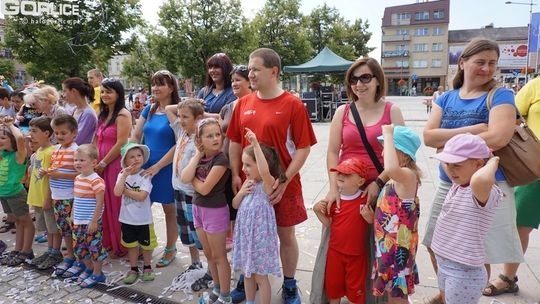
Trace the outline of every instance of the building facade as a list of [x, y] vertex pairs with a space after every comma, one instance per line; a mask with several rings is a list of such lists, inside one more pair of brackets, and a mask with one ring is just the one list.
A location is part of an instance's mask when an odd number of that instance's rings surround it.
[[382, 24], [381, 63], [387, 78], [389, 95], [405, 95], [429, 93], [430, 89], [435, 91], [438, 85], [447, 85], [449, 4], [449, 0], [422, 2], [385, 8]]

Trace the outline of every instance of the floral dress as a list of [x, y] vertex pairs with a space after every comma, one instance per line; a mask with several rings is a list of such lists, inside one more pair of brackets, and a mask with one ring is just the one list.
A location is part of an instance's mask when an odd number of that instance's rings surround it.
[[382, 296], [387, 288], [390, 288], [390, 295], [393, 297], [400, 297], [405, 298], [410, 294], [414, 294], [414, 285], [419, 283], [417, 266], [415, 262], [415, 258], [418, 244], [418, 234], [419, 202], [417, 197], [414, 199], [402, 199], [398, 197], [393, 183], [388, 183], [383, 190], [378, 200], [375, 212], [374, 230], [375, 238], [375, 262], [373, 268], [373, 294], [377, 296]]
[[277, 276], [281, 276], [279, 261], [277, 228], [274, 208], [270, 203], [267, 194], [263, 191], [263, 182], [257, 182], [253, 192], [244, 197], [239, 209], [235, 225], [235, 231], [232, 263], [234, 271], [241, 270], [247, 278], [252, 274], [266, 275], [271, 274]]

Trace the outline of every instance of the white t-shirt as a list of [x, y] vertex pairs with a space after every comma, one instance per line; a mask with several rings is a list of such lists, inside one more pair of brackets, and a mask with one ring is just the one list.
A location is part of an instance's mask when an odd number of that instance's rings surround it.
[[446, 197], [440, 214], [437, 221], [431, 248], [438, 255], [459, 263], [471, 266], [483, 266], [485, 259], [485, 248], [484, 244], [487, 233], [491, 226], [495, 213], [496, 208], [502, 200], [503, 194], [499, 187], [495, 185], [492, 188], [488, 200], [484, 206], [480, 205], [474, 196], [470, 187], [463, 187], [453, 184]]
[[177, 142], [173, 159], [173, 163], [172, 185], [175, 190], [182, 190], [186, 194], [190, 196], [194, 196], [194, 191], [193, 187], [191, 183], [183, 183], [180, 181], [180, 177], [183, 170], [196, 153], [196, 148], [194, 142], [194, 136], [190, 136], [179, 124], [179, 119], [176, 119], [175, 123], [169, 124], [175, 134]]
[[[128, 176], [125, 181], [125, 187], [130, 190], [138, 192], [143, 191], [147, 192], [149, 194], [144, 201], [137, 201], [125, 195], [122, 195], [122, 200], [119, 218], [119, 222], [132, 225], [141, 225], [152, 224], [153, 220], [151, 207], [150, 194], [152, 187], [151, 179], [146, 177], [141, 176], [142, 169], [140, 172]], [[117, 179], [117, 183], [120, 178], [120, 174]]]

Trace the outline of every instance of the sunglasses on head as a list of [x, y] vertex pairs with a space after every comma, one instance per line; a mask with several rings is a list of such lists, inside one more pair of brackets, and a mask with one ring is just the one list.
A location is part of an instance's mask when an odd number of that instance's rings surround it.
[[233, 71], [233, 73], [238, 71], [243, 72], [247, 72], [248, 70], [247, 66], [243, 65], [238, 65], [234, 67], [232, 73]]
[[114, 78], [104, 78], [101, 82], [101, 84], [106, 84], [119, 81], [118, 79]]
[[375, 76], [372, 74], [366, 74], [368, 73], [357, 76], [351, 75], [349, 79], [350, 84], [357, 84], [359, 80], [362, 84], [367, 84], [371, 82], [371, 81]]

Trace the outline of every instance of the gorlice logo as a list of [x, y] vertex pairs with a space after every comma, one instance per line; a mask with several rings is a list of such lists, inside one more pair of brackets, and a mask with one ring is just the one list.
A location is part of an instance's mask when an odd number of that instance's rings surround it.
[[15, 15], [31, 16], [50, 15], [57, 16], [61, 15], [68, 16], [79, 16], [79, 6], [68, 1], [58, 3], [54, 3], [45, 1], [11, 0], [0, 0], [0, 9], [1, 13], [7, 16], [17, 16]]

